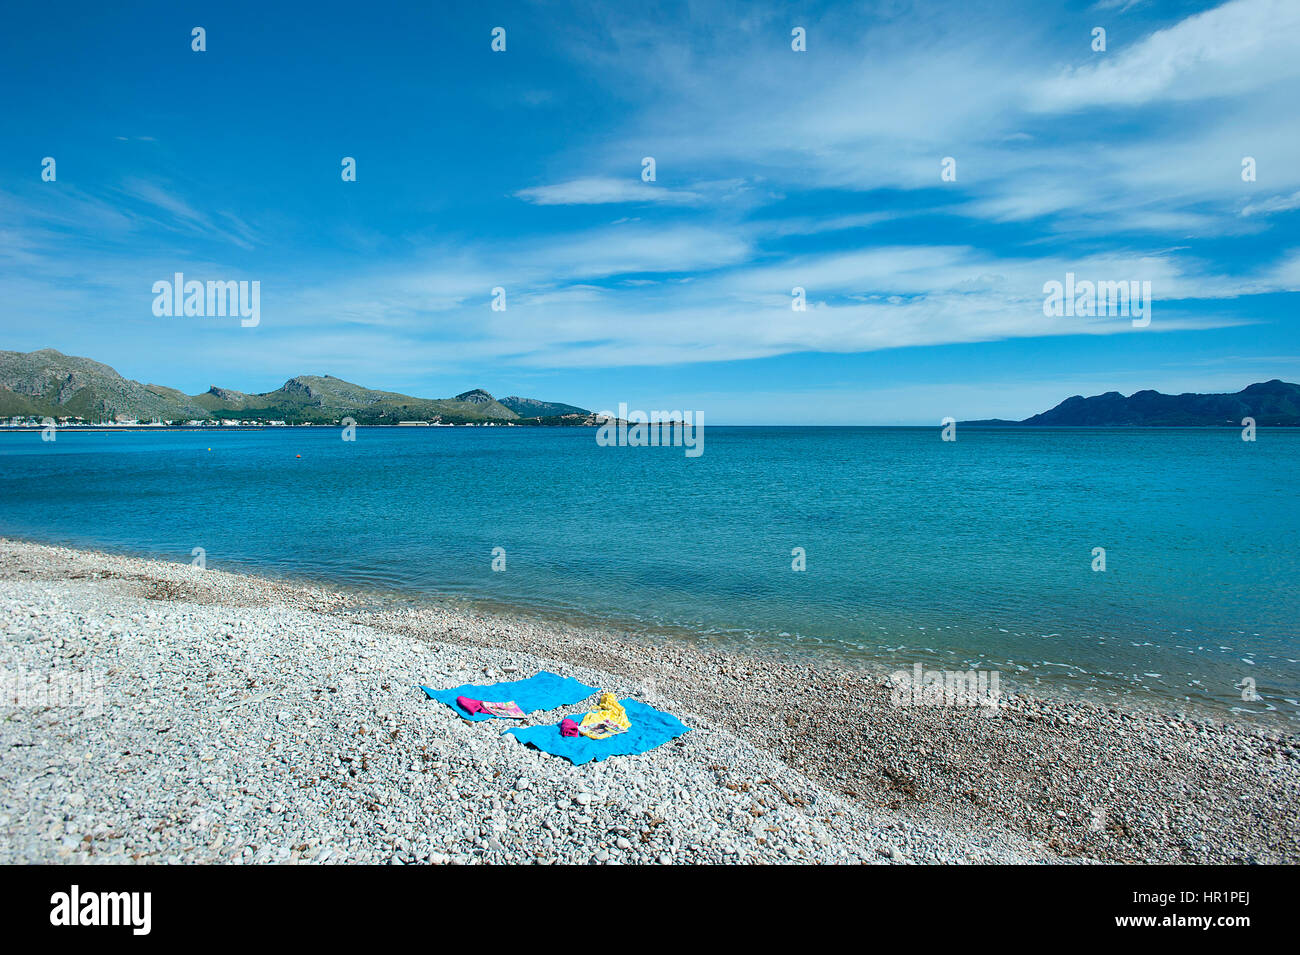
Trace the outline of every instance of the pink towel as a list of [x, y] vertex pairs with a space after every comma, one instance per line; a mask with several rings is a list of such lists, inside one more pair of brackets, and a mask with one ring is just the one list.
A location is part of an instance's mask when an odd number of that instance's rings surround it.
[[485, 708], [480, 701], [475, 700], [462, 696], [458, 696], [456, 701], [459, 706], [471, 715], [487, 712]]
[[575, 737], [580, 735], [579, 724], [573, 720], [566, 718], [560, 723], [560, 732], [562, 737]]

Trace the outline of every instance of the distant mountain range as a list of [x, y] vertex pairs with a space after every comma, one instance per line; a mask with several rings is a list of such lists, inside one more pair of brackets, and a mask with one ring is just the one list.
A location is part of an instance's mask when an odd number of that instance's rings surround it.
[[968, 425], [1020, 427], [1025, 426], [1068, 427], [1201, 427], [1224, 426], [1241, 427], [1243, 418], [1251, 417], [1258, 426], [1300, 426], [1300, 385], [1276, 380], [1253, 384], [1234, 394], [1194, 394], [1167, 395], [1151, 390], [1139, 391], [1126, 398], [1117, 391], [1091, 397], [1072, 396], [1052, 409], [1020, 421], [998, 419], [962, 422]]
[[90, 422], [122, 420], [186, 422], [230, 419], [286, 422], [290, 424], [333, 424], [348, 416], [360, 424], [395, 424], [401, 421], [436, 421], [447, 424], [517, 423], [522, 424], [592, 424], [590, 412], [572, 405], [514, 396], [499, 400], [478, 388], [447, 399], [428, 399], [370, 389], [330, 376], [297, 376], [274, 391], [254, 395], [215, 386], [201, 394], [191, 396], [172, 388], [125, 379], [110, 366], [82, 357], [68, 356], [49, 348], [27, 353], [0, 350], [0, 417], [77, 418]]
[[[478, 388], [444, 399], [429, 399], [367, 388], [330, 376], [297, 376], [272, 392], [249, 394], [216, 386], [192, 396], [172, 388], [125, 379], [108, 365], [48, 349], [26, 353], [0, 350], [0, 418], [78, 418], [88, 422], [123, 420], [174, 422], [236, 420], [283, 421], [289, 424], [334, 424], [349, 416], [359, 424], [395, 424], [404, 421], [462, 424], [595, 425], [593, 413], [573, 405], [514, 396], [498, 399]], [[997, 419], [965, 422], [961, 424], [1010, 427], [1241, 426], [1242, 418], [1252, 417], [1258, 426], [1300, 426], [1300, 385], [1276, 379], [1248, 386], [1236, 394], [1193, 394], [1167, 395], [1147, 389], [1126, 397], [1115, 391], [1091, 397], [1072, 396], [1050, 410], [1020, 421]]]

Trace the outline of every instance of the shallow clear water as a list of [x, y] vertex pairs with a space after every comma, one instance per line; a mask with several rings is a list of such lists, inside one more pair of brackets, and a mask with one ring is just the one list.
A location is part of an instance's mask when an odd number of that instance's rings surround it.
[[[210, 567], [312, 576], [385, 593], [456, 595], [644, 628], [683, 628], [702, 639], [754, 641], [797, 652], [861, 655], [894, 664], [1000, 669], [1005, 683], [1141, 692], [1228, 708], [1300, 713], [1297, 581], [1300, 577], [1300, 432], [1264, 431], [1250, 444], [1235, 430], [961, 430], [957, 443], [940, 442], [937, 428], [708, 428], [703, 457], [687, 458], [681, 448], [599, 447], [591, 429], [359, 429], [354, 443], [327, 428], [233, 432], [60, 433], [52, 444], [35, 433], [0, 433], [0, 534], [159, 555], [185, 561], [202, 546]], [[1243, 703], [1239, 681], [1252, 677], [1263, 700]], [[807, 571], [791, 570], [793, 547], [807, 550]], [[1106, 548], [1106, 572], [1092, 571], [1093, 547]], [[491, 570], [495, 547], [506, 549], [506, 572]]]

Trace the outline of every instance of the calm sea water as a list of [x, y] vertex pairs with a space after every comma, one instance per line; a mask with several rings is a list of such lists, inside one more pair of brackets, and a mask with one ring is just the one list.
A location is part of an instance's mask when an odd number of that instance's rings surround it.
[[[1299, 714], [1300, 433], [1265, 430], [1250, 444], [1235, 430], [962, 430], [957, 443], [940, 442], [937, 429], [712, 427], [698, 459], [673, 448], [600, 448], [589, 429], [360, 429], [351, 444], [335, 428], [193, 433], [60, 433], [52, 444], [33, 433], [0, 433], [0, 534], [189, 560], [193, 547], [205, 548], [209, 567], [308, 576], [366, 589], [379, 601], [451, 595], [718, 641], [750, 642], [793, 653], [856, 655], [898, 665], [998, 669], [1005, 684], [1146, 694], [1227, 708]], [[1251, 677], [1263, 699], [1244, 703], [1239, 682]], [[1106, 571], [1092, 571], [1094, 547], [1106, 548]], [[806, 550], [807, 571], [792, 571], [794, 547]], [[505, 549], [506, 571], [491, 570], [497, 547]]]

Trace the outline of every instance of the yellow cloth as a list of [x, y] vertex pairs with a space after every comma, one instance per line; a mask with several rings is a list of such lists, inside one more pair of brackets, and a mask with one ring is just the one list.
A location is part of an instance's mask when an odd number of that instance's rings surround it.
[[586, 735], [585, 728], [608, 722], [620, 727], [624, 730], [630, 729], [630, 721], [623, 706], [619, 702], [613, 693], [602, 692], [598, 699], [597, 708], [586, 714], [583, 718], [579, 731]]

